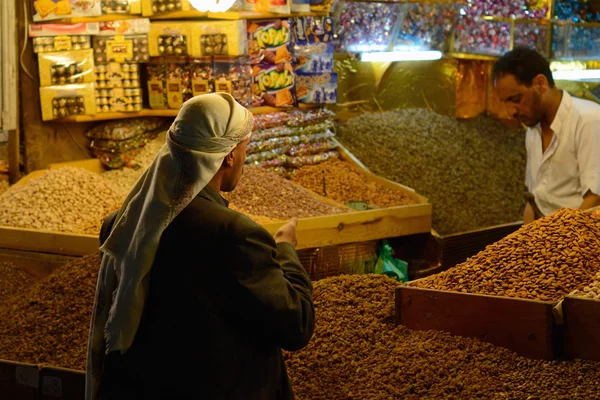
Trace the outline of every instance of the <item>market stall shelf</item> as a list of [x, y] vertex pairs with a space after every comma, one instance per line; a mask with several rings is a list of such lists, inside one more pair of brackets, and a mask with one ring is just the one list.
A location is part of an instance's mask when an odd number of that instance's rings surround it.
[[567, 295], [562, 304], [564, 323], [564, 353], [566, 358], [571, 359], [582, 359], [600, 361], [600, 301], [592, 299], [579, 298]]
[[560, 353], [559, 329], [554, 320], [553, 309], [556, 303], [503, 297], [415, 288], [403, 285], [397, 288], [395, 300], [396, 323], [417, 330], [435, 330], [444, 331], [461, 336], [471, 337], [503, 347], [529, 358], [551, 360], [558, 358]]
[[[426, 198], [418, 194], [412, 189], [377, 176], [366, 170], [354, 156], [340, 145], [339, 150], [342, 159], [347, 161], [371, 180], [405, 194], [413, 200], [415, 204], [350, 212], [339, 214], [300, 219], [297, 232], [298, 244], [297, 249], [304, 249], [348, 243], [352, 243], [431, 232], [432, 207]], [[0, 247], [14, 250], [33, 251], [67, 255], [85, 255], [97, 251], [99, 244], [98, 235], [52, 232], [32, 229], [0, 227]], [[49, 169], [64, 167], [79, 167], [99, 174], [105, 170], [99, 159], [91, 159], [49, 165]], [[35, 171], [20, 180], [18, 184], [22, 184], [45, 173], [45, 170]], [[261, 225], [270, 233], [274, 233], [285, 221]], [[316, 198], [338, 206], [333, 200], [314, 194]]]

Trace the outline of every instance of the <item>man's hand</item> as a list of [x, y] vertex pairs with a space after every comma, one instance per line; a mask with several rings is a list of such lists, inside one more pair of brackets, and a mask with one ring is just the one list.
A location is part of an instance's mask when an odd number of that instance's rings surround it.
[[288, 243], [295, 247], [297, 245], [296, 230], [298, 219], [297, 217], [293, 217], [290, 221], [280, 227], [274, 236], [276, 243], [284, 243], [282, 242]]

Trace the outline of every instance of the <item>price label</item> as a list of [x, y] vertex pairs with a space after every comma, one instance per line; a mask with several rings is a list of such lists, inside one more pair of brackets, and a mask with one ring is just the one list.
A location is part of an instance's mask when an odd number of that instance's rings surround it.
[[369, 207], [367, 202], [361, 201], [348, 201], [346, 204], [346, 206], [355, 210], [360, 211], [364, 211], [368, 209]]
[[177, 81], [172, 81], [167, 83], [168, 104], [170, 109], [178, 109], [183, 103], [183, 98], [182, 87], [181, 82]]
[[72, 49], [72, 44], [71, 40], [69, 36], [56, 36], [54, 39], [54, 50], [57, 51], [68, 51]]
[[108, 40], [106, 43], [106, 55], [109, 60], [113, 60], [119, 63], [123, 63], [127, 59], [133, 58], [133, 41], [125, 39], [123, 35], [115, 35], [114, 40]]
[[35, 367], [31, 367], [17, 366], [16, 369], [16, 382], [19, 384], [31, 387], [38, 388], [39, 386], [39, 369]]

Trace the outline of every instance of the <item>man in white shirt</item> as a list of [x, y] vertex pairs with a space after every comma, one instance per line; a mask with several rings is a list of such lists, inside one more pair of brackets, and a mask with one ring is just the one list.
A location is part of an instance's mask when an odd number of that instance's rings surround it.
[[562, 207], [586, 209], [600, 205], [600, 105], [590, 101], [573, 97], [556, 87], [548, 61], [536, 51], [525, 48], [516, 48], [503, 56], [495, 63], [493, 71], [494, 84], [501, 101], [505, 103], [509, 115], [528, 127], [526, 135], [527, 164], [526, 173], [526, 185], [534, 200], [527, 203], [524, 212], [524, 225], [543, 215], [547, 215]]

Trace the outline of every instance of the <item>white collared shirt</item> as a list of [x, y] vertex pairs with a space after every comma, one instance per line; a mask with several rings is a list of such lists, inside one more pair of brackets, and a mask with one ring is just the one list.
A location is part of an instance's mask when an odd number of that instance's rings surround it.
[[579, 208], [583, 201], [583, 196], [588, 190], [595, 194], [600, 194], [600, 105], [590, 101], [573, 97], [563, 90], [563, 96], [557, 113], [550, 127], [554, 134], [546, 151], [542, 152], [542, 135], [541, 124], [527, 130], [526, 137], [527, 162], [526, 175], [526, 185], [529, 191], [534, 194], [536, 203], [540, 210], [546, 215], [551, 213], [562, 207]]

